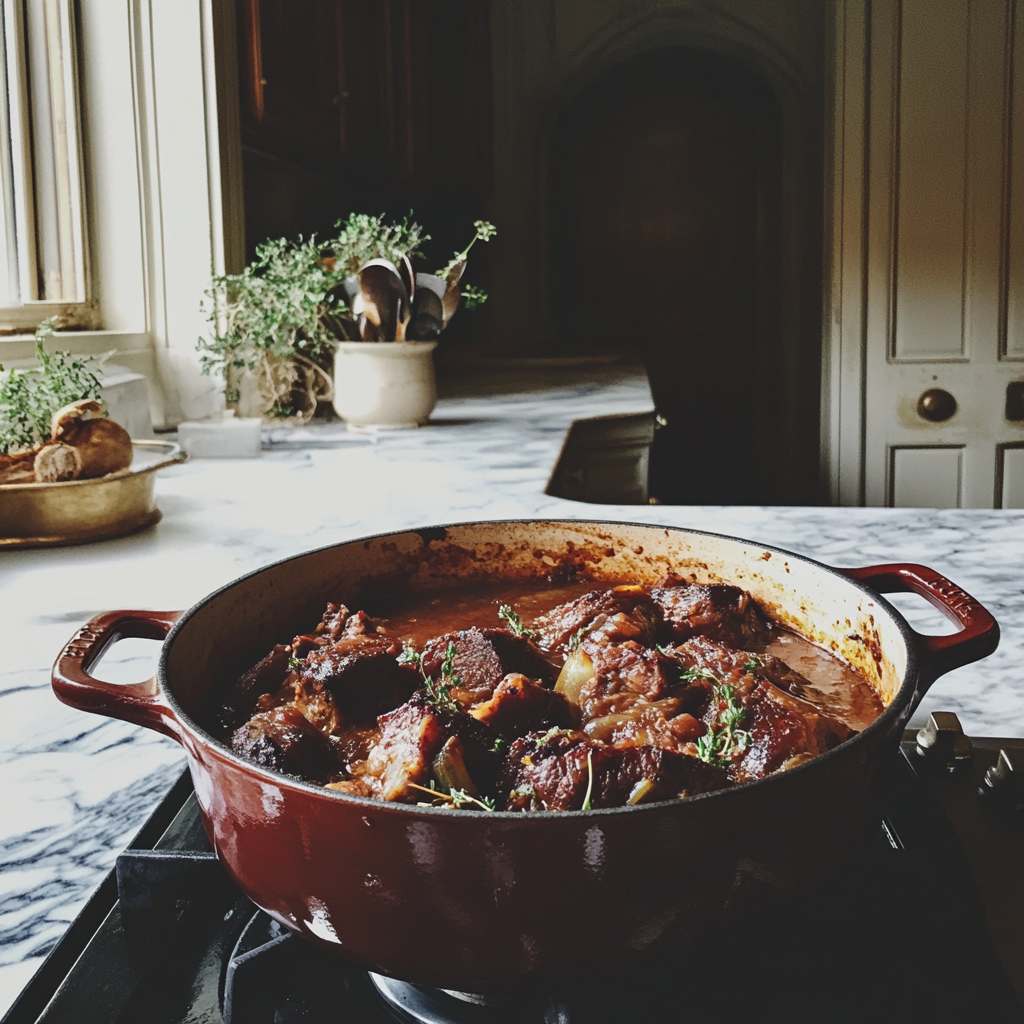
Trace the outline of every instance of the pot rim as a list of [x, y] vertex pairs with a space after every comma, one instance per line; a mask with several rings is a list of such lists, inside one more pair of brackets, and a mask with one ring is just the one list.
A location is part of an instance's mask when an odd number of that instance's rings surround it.
[[368, 350], [381, 350], [385, 348], [393, 354], [408, 357], [434, 350], [438, 344], [438, 340], [373, 341], [351, 340], [339, 340], [335, 342], [335, 353], [342, 352], [358, 352]]
[[[169, 631], [162, 645], [157, 671], [161, 694], [178, 722], [200, 745], [213, 749], [216, 755], [249, 773], [282, 787], [382, 812], [479, 820], [513, 821], [544, 820], [578, 820], [582, 817], [600, 818], [627, 813], [655, 812], [695, 801], [724, 798], [765, 786], [782, 784], [787, 778], [826, 762], [888, 730], [910, 702], [920, 677], [921, 655], [918, 636], [900, 612], [877, 591], [843, 573], [840, 569], [779, 547], [729, 535], [662, 524], [592, 519], [528, 519], [476, 520], [408, 528], [361, 536], [291, 555], [245, 574], [212, 592], [181, 614]], [[206, 604], [250, 578], [305, 557], [353, 543], [360, 543], [424, 531], [472, 526], [533, 525], [539, 524], [638, 527], [684, 533], [746, 544], [756, 543], [763, 550], [805, 562], [856, 588], [881, 606], [893, 619], [907, 647], [907, 665], [900, 685], [888, 706], [869, 726], [835, 747], [794, 768], [720, 790], [640, 804], [587, 810], [470, 812], [457, 808], [421, 806], [352, 795], [326, 788], [273, 769], [269, 769], [242, 758], [185, 713], [167, 682], [168, 655], [179, 632]]]

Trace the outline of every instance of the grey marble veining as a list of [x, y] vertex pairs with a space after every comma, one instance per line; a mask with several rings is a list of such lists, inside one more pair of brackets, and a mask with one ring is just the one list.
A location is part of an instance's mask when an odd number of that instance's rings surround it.
[[[373, 435], [348, 434], [338, 425], [268, 431], [261, 459], [196, 461], [160, 474], [156, 494], [165, 519], [158, 527], [133, 537], [75, 548], [0, 552], [0, 784], [5, 810], [0, 825], [0, 1013], [7, 1006], [181, 769], [183, 760], [174, 742], [134, 726], [73, 711], [57, 703], [49, 688], [49, 669], [56, 652], [79, 625], [98, 612], [116, 608], [183, 609], [239, 575], [295, 553], [374, 532], [464, 520], [532, 517], [609, 519], [684, 526], [757, 539], [837, 565], [864, 565], [888, 561], [923, 561], [952, 578], [990, 608], [1003, 626], [1003, 644], [994, 656], [938, 681], [917, 718], [939, 707], [958, 711], [970, 733], [1024, 736], [1024, 512], [798, 508], [731, 508], [581, 505], [542, 494], [566, 430], [572, 419], [650, 409], [650, 397], [642, 374], [618, 371], [575, 385], [563, 384], [517, 393], [463, 394], [443, 400], [428, 428]], [[145, 646], [118, 645], [97, 672], [119, 682], [150, 674]], [[912, 603], [905, 605], [912, 623], [929, 628], [935, 618]]]

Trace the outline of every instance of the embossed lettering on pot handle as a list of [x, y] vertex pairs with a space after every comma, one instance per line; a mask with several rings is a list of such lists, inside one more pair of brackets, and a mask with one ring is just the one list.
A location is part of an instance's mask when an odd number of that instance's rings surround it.
[[838, 570], [852, 579], [866, 584], [878, 593], [911, 592], [922, 596], [960, 627], [957, 633], [939, 636], [916, 633], [919, 645], [926, 655], [925, 683], [929, 684], [942, 675], [954, 669], [981, 659], [992, 653], [998, 645], [1000, 633], [997, 622], [988, 610], [959, 586], [929, 567], [908, 563], [895, 563], [859, 568], [848, 568]]
[[175, 739], [181, 739], [174, 714], [164, 700], [156, 677], [135, 684], [119, 685], [95, 679], [89, 671], [109, 645], [124, 638], [164, 639], [181, 612], [166, 612], [121, 610], [100, 614], [80, 629], [64, 648], [54, 663], [51, 679], [53, 689], [59, 700], [77, 709], [122, 719], [154, 729]]

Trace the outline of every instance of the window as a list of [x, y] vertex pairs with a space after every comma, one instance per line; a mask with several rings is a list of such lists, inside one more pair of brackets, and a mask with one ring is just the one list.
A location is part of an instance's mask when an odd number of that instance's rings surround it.
[[62, 327], [98, 327], [96, 308], [89, 300], [87, 274], [74, 11], [71, 0], [0, 0], [3, 38], [0, 75], [0, 185], [0, 334], [30, 330], [46, 317], [59, 314]]

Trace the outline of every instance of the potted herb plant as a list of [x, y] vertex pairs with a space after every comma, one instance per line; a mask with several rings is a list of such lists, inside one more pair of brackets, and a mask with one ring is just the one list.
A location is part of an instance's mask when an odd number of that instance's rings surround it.
[[331, 397], [333, 384], [322, 364], [335, 339], [323, 318], [330, 311], [327, 296], [340, 277], [321, 256], [321, 247], [313, 240], [272, 239], [256, 247], [256, 259], [240, 274], [214, 277], [207, 294], [211, 335], [198, 341], [203, 373], [218, 373], [224, 380], [226, 402], [241, 416], [310, 418], [319, 397]]
[[[421, 243], [429, 238], [411, 218], [387, 224], [382, 217], [354, 214], [336, 225], [337, 234], [324, 242], [280, 239], [266, 242], [257, 249], [257, 260], [241, 274], [215, 278], [210, 290], [212, 337], [200, 340], [204, 372], [217, 371], [224, 376], [226, 400], [243, 415], [309, 417], [320, 400], [332, 398], [337, 412], [353, 429], [406, 427], [425, 422], [437, 401], [432, 358], [437, 338], [463, 300], [468, 309], [486, 300], [486, 294], [462, 283], [469, 250], [477, 240], [487, 240], [496, 233], [491, 224], [477, 220], [471, 243], [435, 275], [413, 271]], [[333, 382], [323, 366], [334, 350]]]

